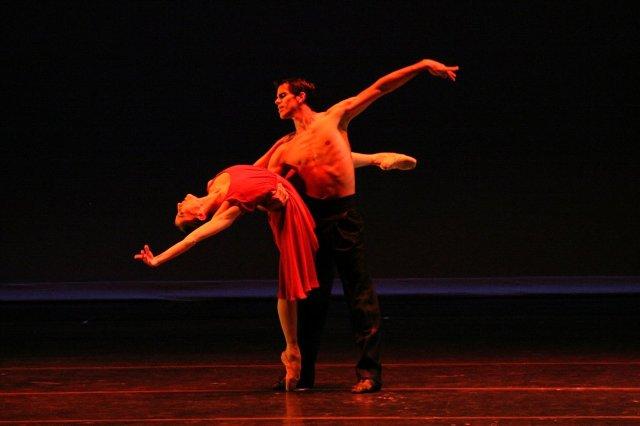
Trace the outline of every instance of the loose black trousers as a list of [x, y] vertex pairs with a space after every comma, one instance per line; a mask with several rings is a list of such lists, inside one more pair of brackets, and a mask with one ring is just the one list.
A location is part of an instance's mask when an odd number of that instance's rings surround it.
[[308, 197], [303, 197], [316, 222], [316, 233], [319, 244], [316, 260], [317, 271], [320, 287], [311, 292], [307, 299], [298, 301], [298, 333], [302, 359], [301, 382], [312, 386], [315, 379], [315, 367], [323, 329], [326, 321], [335, 270], [337, 271], [342, 283], [356, 344], [359, 350], [359, 359], [356, 365], [356, 374], [358, 379], [369, 378], [381, 384], [380, 335], [381, 316], [378, 298], [366, 265], [364, 245], [364, 225], [362, 217], [357, 209], [355, 195], [337, 199], [321, 200]]

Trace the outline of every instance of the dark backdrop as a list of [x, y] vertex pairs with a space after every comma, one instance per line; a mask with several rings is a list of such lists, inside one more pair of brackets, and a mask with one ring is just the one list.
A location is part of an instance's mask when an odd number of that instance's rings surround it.
[[44, 281], [275, 278], [278, 257], [263, 215], [244, 216], [233, 227], [159, 269], [151, 270], [131, 259], [145, 242], [158, 252], [181, 237], [172, 224], [176, 202], [187, 192], [202, 194], [208, 178], [230, 164], [252, 163], [280, 136], [293, 128], [276, 116], [272, 80], [299, 73], [319, 84], [319, 109], [353, 95], [384, 74], [427, 57], [462, 67], [456, 84], [422, 75], [380, 100], [350, 124], [352, 149], [364, 152], [394, 150], [417, 156], [420, 165], [412, 172], [357, 170], [358, 190], [365, 219], [371, 272], [377, 278], [508, 275], [640, 275], [638, 233], [637, 72], [631, 65], [638, 60], [638, 11], [623, 2], [436, 2], [397, 1], [241, 2], [3, 2], [2, 51], [9, 74], [3, 80], [5, 106], [2, 122], [2, 158], [3, 192], [1, 281]]

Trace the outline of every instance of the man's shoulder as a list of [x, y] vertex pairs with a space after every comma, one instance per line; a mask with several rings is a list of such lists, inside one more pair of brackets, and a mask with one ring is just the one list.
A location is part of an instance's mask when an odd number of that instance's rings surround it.
[[337, 103], [332, 106], [323, 112], [323, 122], [331, 123], [330, 126], [336, 126], [339, 128], [346, 128], [348, 121], [344, 121], [347, 116], [347, 112], [352, 104], [355, 98], [348, 98]]
[[281, 137], [278, 141], [278, 142], [283, 143], [289, 142], [291, 140], [295, 137], [296, 133], [297, 132], [293, 131]]
[[280, 146], [281, 145], [290, 141], [295, 137], [296, 133], [294, 130], [293, 132], [286, 134], [278, 139], [276, 141], [273, 145], [272, 149]]
[[329, 114], [344, 113], [344, 112], [349, 106], [355, 102], [356, 98], [357, 97], [352, 97], [341, 100], [330, 107], [325, 111], [325, 114]]

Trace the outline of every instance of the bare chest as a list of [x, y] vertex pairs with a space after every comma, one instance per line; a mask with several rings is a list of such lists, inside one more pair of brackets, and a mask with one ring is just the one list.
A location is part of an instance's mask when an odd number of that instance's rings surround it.
[[336, 129], [332, 131], [320, 128], [321, 129], [312, 129], [296, 134], [287, 145], [287, 149], [283, 158], [285, 163], [296, 168], [321, 165], [334, 162], [346, 153], [349, 153], [348, 143], [344, 137]]

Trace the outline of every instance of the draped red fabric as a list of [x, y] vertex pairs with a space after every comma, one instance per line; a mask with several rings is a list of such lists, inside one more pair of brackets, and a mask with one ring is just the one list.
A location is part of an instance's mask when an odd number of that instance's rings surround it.
[[[225, 200], [247, 212], [253, 212], [259, 204], [268, 209], [269, 222], [275, 241], [280, 253], [279, 266], [279, 281], [277, 297], [281, 299], [294, 300], [306, 298], [308, 292], [319, 286], [315, 266], [315, 255], [319, 246], [314, 232], [315, 224], [310, 212], [295, 189], [286, 179], [265, 169], [247, 165], [237, 165], [225, 169], [220, 173], [228, 173], [231, 178], [230, 185]], [[276, 194], [279, 183], [288, 195], [283, 205], [279, 200], [280, 196]]]

